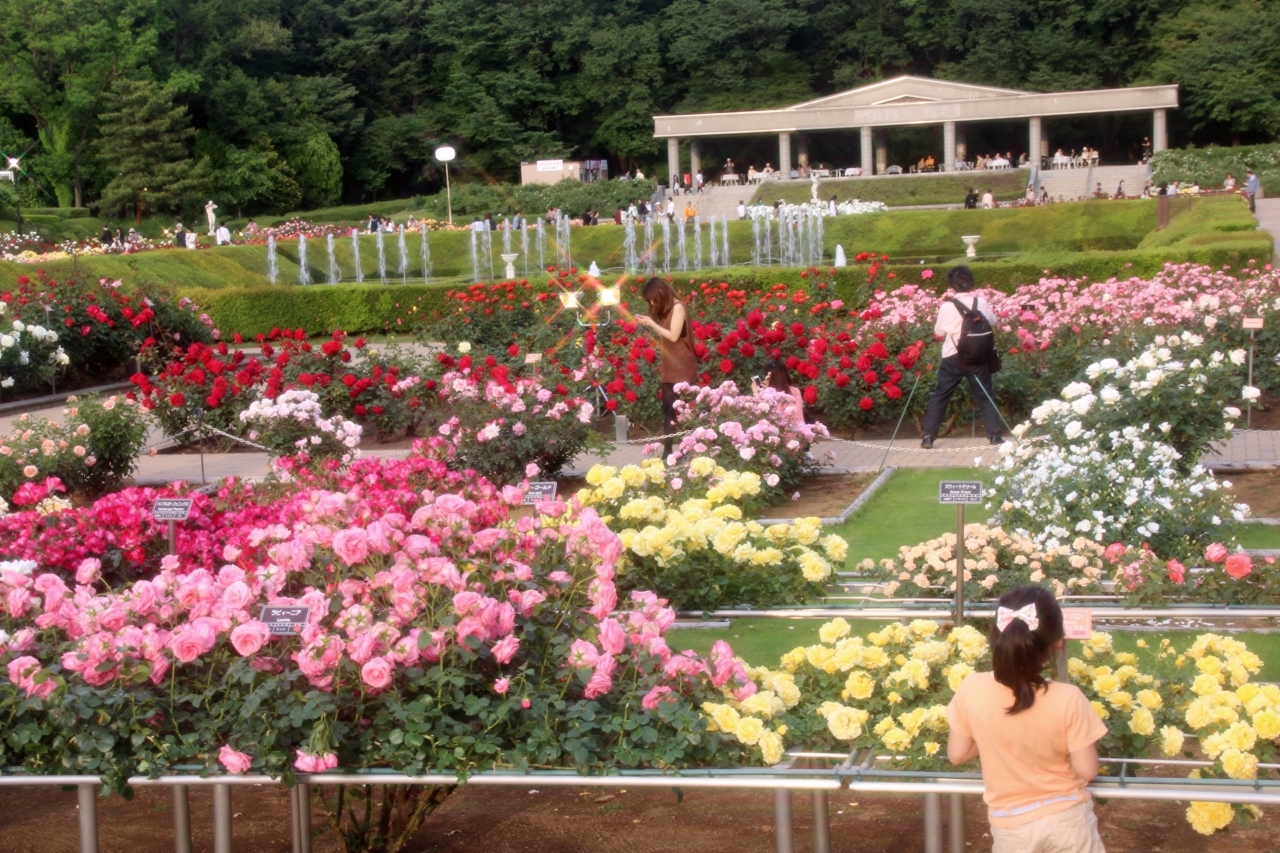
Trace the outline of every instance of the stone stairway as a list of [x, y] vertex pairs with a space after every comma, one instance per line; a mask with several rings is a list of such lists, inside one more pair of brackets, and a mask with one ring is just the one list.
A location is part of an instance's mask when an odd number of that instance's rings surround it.
[[718, 219], [723, 215], [732, 221], [737, 219], [737, 205], [740, 200], [749, 203], [754, 190], [751, 186], [707, 186], [702, 192], [691, 197], [683, 196], [678, 198], [678, 210], [683, 208], [684, 200], [692, 200], [700, 216], [705, 220], [713, 215]]
[[1098, 183], [1102, 184], [1103, 191], [1109, 195], [1114, 194], [1120, 181], [1124, 180], [1126, 195], [1133, 196], [1140, 195], [1147, 178], [1147, 167], [1143, 164], [1122, 166], [1103, 166], [1075, 169], [1049, 169], [1040, 171], [1037, 194], [1047, 189], [1052, 200], [1072, 201], [1082, 198], [1092, 197]]

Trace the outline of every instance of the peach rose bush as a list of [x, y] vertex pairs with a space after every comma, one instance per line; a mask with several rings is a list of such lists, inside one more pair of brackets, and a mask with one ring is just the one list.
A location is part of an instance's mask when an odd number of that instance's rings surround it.
[[[436, 438], [402, 460], [365, 459], [327, 473], [300, 468], [288, 483], [251, 490], [215, 549], [191, 549], [163, 558], [157, 571], [112, 585], [102, 577], [100, 557], [86, 554], [74, 577], [44, 569], [37, 558], [0, 561], [0, 763], [36, 774], [98, 774], [110, 790], [125, 791], [128, 777], [176, 772], [293, 774], [378, 767], [410, 774], [442, 772], [461, 776], [491, 768], [572, 768], [589, 775], [617, 768], [676, 768], [759, 762], [762, 750], [712, 727], [700, 709], [707, 701], [746, 700], [757, 688], [724, 642], [707, 657], [671, 649], [663, 636], [676, 617], [666, 601], [642, 590], [620, 598], [613, 577], [624, 546], [593, 511], [573, 501], [537, 503], [534, 514], [515, 517], [525, 491], [448, 470], [449, 445]], [[449, 790], [410, 786], [377, 795], [388, 819], [357, 823], [341, 801], [328, 801], [332, 827], [348, 849], [398, 849]], [[273, 636], [261, 618], [264, 604], [307, 608], [305, 623], [295, 635]], [[226, 490], [214, 502], [246, 493]]]

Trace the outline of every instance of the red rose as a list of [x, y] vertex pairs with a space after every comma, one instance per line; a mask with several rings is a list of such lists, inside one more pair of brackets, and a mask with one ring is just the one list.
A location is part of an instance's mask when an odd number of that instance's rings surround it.
[[365, 405], [355, 405], [354, 410], [355, 414], [362, 417], [366, 415], [367, 411]]
[[859, 406], [864, 410], [870, 410], [874, 404], [873, 400], [869, 397], [863, 397], [859, 402]]
[[868, 370], [868, 371], [864, 373], [862, 377], [864, 382], [869, 385], [874, 385], [878, 383], [879, 378], [875, 371]]
[[722, 372], [726, 373], [730, 373], [733, 368], [733, 364], [731, 360], [726, 358], [721, 360], [720, 364], [720, 368]]
[[509, 356], [514, 357], [519, 354], [519, 346], [513, 343], [508, 349]]
[[170, 395], [168, 399], [170, 404], [175, 407], [182, 407], [185, 403], [185, 398], [183, 394], [179, 392], [177, 392]]
[[812, 385], [807, 385], [803, 391], [803, 399], [808, 404], [814, 404], [817, 400], [817, 391], [816, 387]]
[[845, 388], [849, 384], [850, 380], [846, 374], [840, 373], [835, 376], [835, 383], [837, 387]]
[[331, 340], [324, 343], [321, 348], [323, 353], [327, 356], [332, 356], [337, 354], [342, 351], [343, 348], [341, 343], [335, 340]]

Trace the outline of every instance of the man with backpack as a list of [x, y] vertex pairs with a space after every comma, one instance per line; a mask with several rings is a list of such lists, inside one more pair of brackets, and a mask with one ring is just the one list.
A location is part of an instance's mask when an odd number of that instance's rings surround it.
[[1000, 417], [994, 403], [995, 394], [991, 377], [993, 372], [1000, 370], [1000, 361], [994, 338], [995, 316], [988, 302], [982, 296], [967, 296], [975, 285], [972, 269], [960, 264], [948, 270], [948, 284], [957, 296], [942, 303], [935, 325], [935, 336], [943, 342], [941, 359], [937, 372], [937, 382], [928, 404], [923, 428], [922, 445], [924, 449], [932, 448], [943, 421], [951, 397], [963, 378], [967, 377], [972, 396], [976, 399], [982, 412], [987, 437], [991, 444], [999, 444], [1003, 441]]

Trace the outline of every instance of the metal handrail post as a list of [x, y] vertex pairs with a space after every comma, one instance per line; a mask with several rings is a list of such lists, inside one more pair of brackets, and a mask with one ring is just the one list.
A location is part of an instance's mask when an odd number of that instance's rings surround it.
[[300, 783], [296, 786], [298, 791], [300, 842], [300, 853], [311, 853], [312, 832], [310, 784]]
[[94, 784], [82, 784], [77, 785], [78, 793], [78, 817], [80, 841], [80, 853], [99, 853], [97, 814], [97, 806], [98, 786]]
[[172, 798], [175, 842], [175, 853], [192, 853], [190, 817], [189, 788], [185, 785], [174, 785], [172, 791]]
[[774, 789], [775, 807], [775, 829], [776, 853], [795, 853], [791, 789]]
[[812, 795], [813, 831], [813, 853], [831, 853], [830, 826], [829, 791], [813, 790]]
[[231, 786], [227, 784], [214, 784], [213, 789], [214, 853], [233, 853], [232, 842], [232, 807]]
[[941, 795], [937, 793], [925, 793], [924, 798], [924, 853], [943, 853], [942, 824]]
[[966, 832], [964, 795], [952, 792], [949, 796], [949, 807], [948, 828], [950, 853], [966, 853]]

